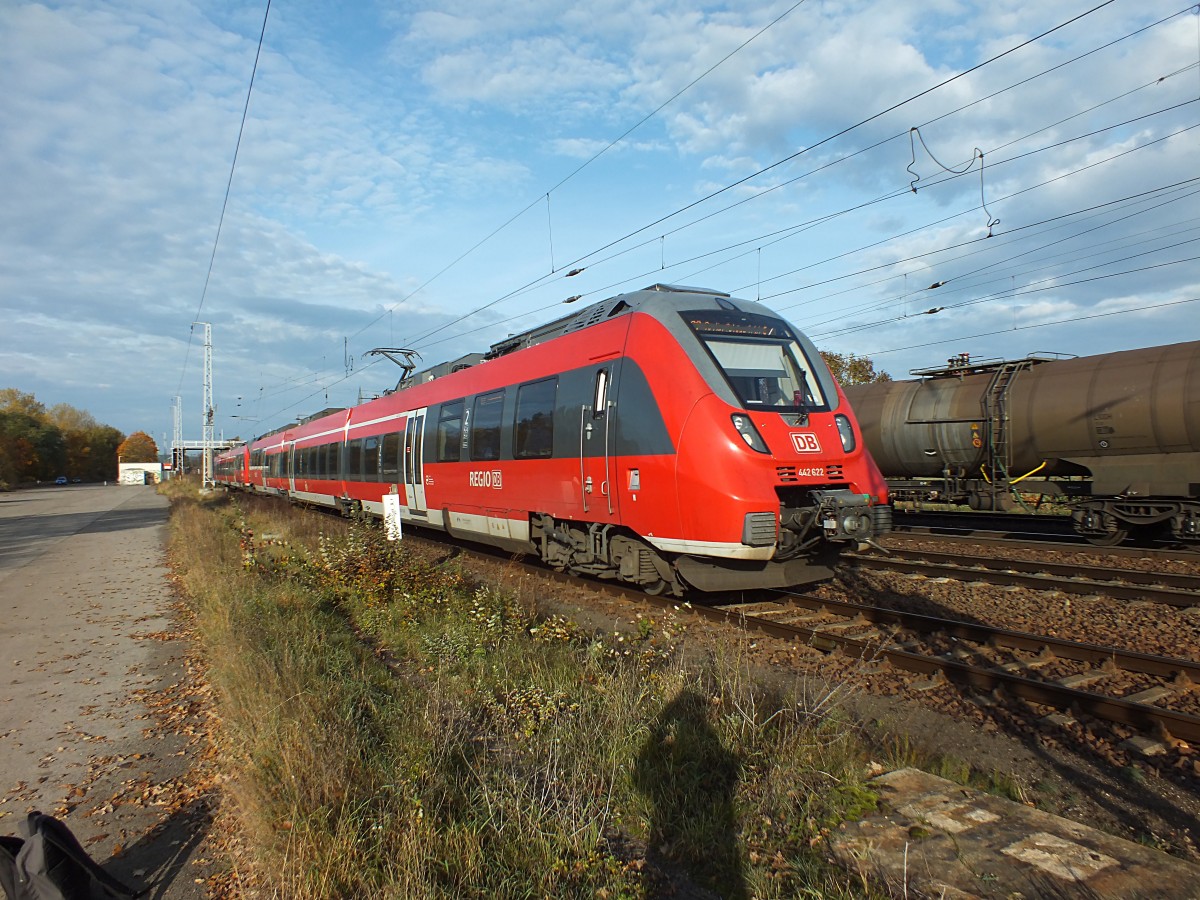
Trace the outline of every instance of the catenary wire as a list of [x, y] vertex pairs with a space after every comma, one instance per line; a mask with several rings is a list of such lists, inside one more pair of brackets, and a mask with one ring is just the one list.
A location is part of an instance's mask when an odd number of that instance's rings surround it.
[[[965, 77], [1088, 16], [1116, 1], [1105, 1], [1065, 21], [940, 82], [836, 132], [777, 161], [682, 207], [563, 265], [560, 269], [580, 267], [594, 256], [647, 231], [705, 202], [730, 191], [832, 141]], [[547, 276], [543, 275], [529, 283], [433, 329], [415, 339], [413, 343], [418, 343], [464, 320], [493, 307], [528, 287], [545, 281]]]
[[192, 318], [179, 385], [177, 393], [181, 393], [190, 355], [195, 323], [199, 321], [206, 298], [213, 271], [218, 246], [229, 201], [234, 174], [246, 123], [258, 65], [261, 55], [270, 9], [271, 0], [267, 0], [261, 29], [233, 155], [223, 201], [204, 282], [196, 313]]
[[400, 305], [427, 287], [537, 205], [545, 198], [548, 202], [550, 194], [559, 189], [639, 128], [768, 30], [773, 27], [807, 0], [798, 0], [794, 4], [679, 90], [656, 108], [560, 180], [541, 196], [534, 200], [452, 261], [371, 322], [350, 336], [356, 337], [376, 324]]

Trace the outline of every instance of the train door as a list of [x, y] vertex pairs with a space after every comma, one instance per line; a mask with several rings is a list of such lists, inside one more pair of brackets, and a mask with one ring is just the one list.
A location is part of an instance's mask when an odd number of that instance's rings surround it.
[[284, 460], [287, 469], [284, 475], [288, 480], [288, 484], [289, 494], [294, 495], [296, 488], [296, 451], [294, 442], [288, 442], [285, 449]]
[[588, 520], [600, 522], [616, 521], [618, 516], [616, 484], [617, 472], [615, 454], [618, 360], [614, 359], [594, 369], [589, 403], [582, 405], [579, 441], [581, 496], [583, 512]]
[[424, 431], [427, 407], [413, 411], [409, 416], [403, 436], [402, 449], [402, 478], [405, 490], [405, 505], [410, 515], [425, 519], [428, 514], [426, 502], [423, 466], [423, 453]]

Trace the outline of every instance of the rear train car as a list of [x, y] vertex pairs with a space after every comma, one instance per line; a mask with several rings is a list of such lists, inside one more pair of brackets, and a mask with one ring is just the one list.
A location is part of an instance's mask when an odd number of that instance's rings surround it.
[[250, 489], [249, 445], [242, 444], [222, 450], [214, 458], [214, 481], [230, 489], [245, 490]]
[[865, 448], [849, 405], [812, 343], [764, 306], [714, 291], [657, 285], [592, 305], [570, 316], [499, 343], [484, 356], [475, 355], [405, 378], [391, 394], [354, 408], [312, 417], [251, 444], [251, 472], [258, 452], [265, 470], [262, 490], [355, 514], [387, 515], [404, 527], [417, 526], [539, 557], [555, 569], [630, 582], [652, 592], [712, 591], [800, 584], [828, 576], [839, 549], [871, 540], [891, 527], [886, 485]]
[[1183, 542], [1200, 543], [1200, 341], [1068, 359], [1036, 356], [1014, 361], [973, 361], [967, 356], [951, 359], [946, 367], [914, 371], [921, 379], [850, 386], [845, 391], [862, 422], [865, 440], [897, 499], [938, 499], [982, 509], [1012, 509], [1029, 493], [1060, 498], [1071, 504], [1075, 529], [1097, 545], [1117, 544], [1131, 536], [1170, 535]]

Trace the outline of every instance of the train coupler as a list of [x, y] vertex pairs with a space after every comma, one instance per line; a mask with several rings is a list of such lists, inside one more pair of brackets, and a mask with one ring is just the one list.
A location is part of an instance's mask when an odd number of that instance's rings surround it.
[[827, 541], [868, 541], [875, 535], [873, 514], [870, 495], [844, 490], [813, 491], [818, 507], [818, 519]]

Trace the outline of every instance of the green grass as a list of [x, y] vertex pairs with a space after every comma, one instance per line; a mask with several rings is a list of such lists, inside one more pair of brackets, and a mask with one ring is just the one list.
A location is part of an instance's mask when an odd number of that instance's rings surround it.
[[596, 636], [564, 618], [544, 616], [533, 593], [516, 594], [473, 582], [453, 564], [405, 543], [389, 544], [378, 528], [308, 515], [257, 498], [195, 497], [180, 490], [174, 499], [172, 563], [194, 607], [220, 705], [219, 739], [231, 797], [257, 877], [268, 892], [287, 897], [651, 897], [684, 880], [726, 897], [864, 897], [862, 884], [825, 864], [821, 845], [839, 822], [871, 811], [876, 799], [866, 780], [869, 756], [837, 708], [787, 694], [756, 681], [734, 647], [687, 663], [678, 629], [646, 617], [627, 634]]
[[[1019, 803], [1024, 803], [1028, 800], [1027, 791], [1012, 774], [996, 770], [984, 771], [976, 768], [966, 761], [955, 756], [919, 750], [904, 735], [885, 735], [881, 740], [880, 754], [891, 769], [907, 767], [913, 767], [953, 782]], [[1045, 790], [1039, 787], [1039, 794]]]

